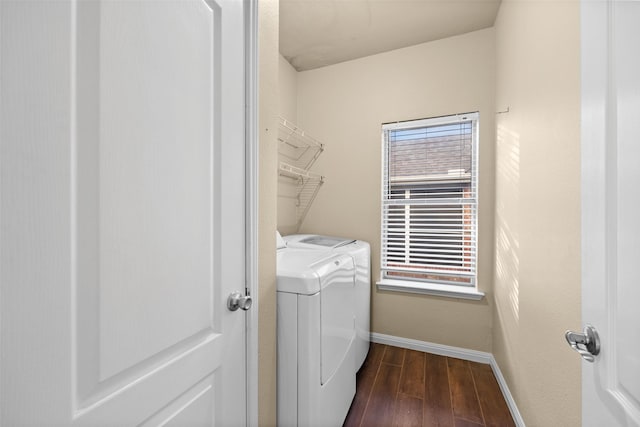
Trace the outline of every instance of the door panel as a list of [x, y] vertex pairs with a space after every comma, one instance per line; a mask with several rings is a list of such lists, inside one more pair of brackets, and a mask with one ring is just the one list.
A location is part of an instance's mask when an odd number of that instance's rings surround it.
[[[223, 341], [209, 338], [189, 352], [180, 351], [164, 363], [150, 364], [156, 370], [142, 374], [138, 372], [120, 376], [118, 381], [99, 383], [90, 396], [80, 403], [73, 416], [73, 422], [79, 425], [138, 425], [150, 417], [156, 418], [159, 411], [166, 406], [171, 407], [173, 402], [177, 400], [214, 371], [221, 370]], [[219, 381], [212, 383], [212, 387], [220, 387], [220, 376], [214, 378]], [[212, 419], [202, 421], [212, 425]], [[214, 405], [213, 401], [209, 404]]]
[[611, 295], [615, 305], [609, 313], [615, 333], [615, 340], [613, 352], [615, 355], [614, 392], [619, 395], [618, 399], [634, 409], [636, 422], [640, 426], [640, 339], [640, 319], [637, 304], [640, 299], [640, 289], [637, 285], [637, 261], [640, 257], [640, 228], [637, 224], [640, 213], [640, 193], [637, 188], [640, 181], [640, 169], [633, 157], [640, 155], [638, 144], [640, 137], [640, 76], [640, 57], [628, 53], [637, 49], [637, 41], [640, 37], [640, 32], [637, 27], [640, 16], [640, 1], [614, 2], [613, 17], [614, 21], [615, 65], [617, 132], [617, 208], [617, 276], [615, 280], [615, 295]]
[[[96, 225], [95, 230], [90, 226], [78, 231], [78, 265], [88, 265], [95, 257], [99, 261], [77, 278], [85, 286], [94, 286], [99, 299], [95, 330], [85, 327], [83, 333], [99, 336], [99, 381], [105, 380], [173, 345], [210, 327], [212, 317], [213, 253], [213, 150], [212, 129], [219, 127], [219, 118], [213, 112], [213, 76], [220, 72], [212, 68], [214, 51], [213, 12], [204, 2], [162, 2], [152, 5], [147, 2], [81, 2], [79, 8], [77, 40], [85, 40], [85, 32], [97, 32], [86, 37], [97, 43], [84, 43], [77, 57], [77, 62], [96, 61], [100, 82], [79, 94], [77, 110], [92, 110], [97, 117], [82, 117], [97, 124], [97, 138], [80, 139], [77, 161], [79, 172], [76, 179], [83, 182], [77, 193], [78, 221]], [[91, 320], [79, 315], [78, 322], [86, 326]], [[96, 210], [83, 209], [83, 205], [97, 206]], [[78, 297], [78, 306], [90, 303]], [[82, 164], [97, 165], [96, 171]], [[138, 310], [147, 306], [143, 317]]]
[[640, 123], [637, 118], [640, 111], [640, 59], [628, 53], [637, 51], [637, 42], [640, 38], [640, 1], [582, 2], [582, 106], [583, 244], [583, 321], [596, 327], [600, 335], [601, 349], [593, 364], [583, 362], [583, 426], [640, 426], [640, 341], [640, 313], [637, 309], [640, 291], [637, 285], [637, 261], [640, 257], [640, 226], [637, 220], [640, 215], [640, 197], [638, 191], [640, 173], [635, 160], [640, 154]]
[[141, 427], [170, 426], [182, 427], [183, 426], [208, 426], [202, 420], [212, 419], [215, 409], [213, 404], [214, 400], [214, 386], [215, 380], [209, 377], [185, 393], [142, 424]]
[[0, 1], [0, 81], [1, 143], [0, 161], [1, 303], [0, 425], [208, 425], [241, 426], [246, 424], [245, 313], [226, 310], [226, 297], [233, 291], [244, 291], [244, 3], [233, 0], [191, 0], [16, 1]]

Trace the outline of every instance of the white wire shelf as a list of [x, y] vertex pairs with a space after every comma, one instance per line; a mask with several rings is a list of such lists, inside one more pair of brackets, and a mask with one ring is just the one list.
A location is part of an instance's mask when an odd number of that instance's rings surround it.
[[317, 174], [308, 170], [296, 167], [285, 162], [281, 162], [279, 167], [281, 175], [290, 177], [295, 179], [304, 178], [318, 178], [322, 180], [325, 178], [321, 175]]
[[324, 177], [320, 176], [315, 176], [311, 177], [301, 178], [298, 184], [298, 188], [296, 206], [296, 216], [298, 229], [300, 227], [310, 208], [324, 181]]
[[324, 149], [324, 145], [316, 139], [309, 135], [303, 130], [291, 122], [281, 117], [279, 118], [278, 139], [279, 147], [278, 147], [280, 158], [287, 163], [300, 169], [308, 170], [317, 159]]
[[296, 182], [296, 217], [297, 227], [300, 227], [310, 208], [324, 181], [324, 176], [281, 162], [279, 167], [281, 176], [285, 176], [294, 179]]
[[278, 142], [279, 162], [279, 175], [295, 180], [296, 190], [296, 222], [299, 229], [321, 187], [324, 182], [325, 177], [309, 170], [324, 150], [324, 145], [291, 122], [279, 117]]

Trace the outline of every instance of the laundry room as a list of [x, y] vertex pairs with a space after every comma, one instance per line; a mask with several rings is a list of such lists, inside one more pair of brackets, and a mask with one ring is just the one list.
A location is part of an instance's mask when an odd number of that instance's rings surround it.
[[[269, 132], [277, 133], [278, 151], [260, 165], [278, 171], [276, 187], [269, 190], [277, 193], [277, 230], [283, 235], [325, 235], [360, 240], [371, 244], [371, 341], [437, 353], [440, 346], [467, 351], [493, 355], [516, 412], [515, 420], [531, 425], [579, 425], [580, 399], [580, 364], [562, 338], [566, 325], [579, 323], [579, 305], [568, 307], [560, 301], [579, 297], [579, 106], [579, 7], [573, 2], [518, 3], [478, 2], [464, 17], [475, 16], [475, 26], [461, 31], [463, 17], [458, 9], [430, 21], [428, 5], [395, 4], [384, 12], [380, 2], [299, 2], [280, 0], [277, 32], [272, 27], [271, 42], [278, 45], [277, 62], [273, 48], [269, 52], [269, 75], [277, 85], [277, 104], [270, 103]], [[385, 186], [389, 133], [385, 127], [444, 117], [463, 121], [468, 113], [476, 113], [477, 146], [471, 166], [475, 169], [475, 222], [471, 241], [475, 267], [471, 287], [444, 281], [442, 276], [406, 280], [409, 273], [390, 273], [398, 264], [393, 251], [394, 215], [385, 223]], [[415, 22], [442, 32], [423, 42], [394, 48], [393, 30], [386, 33], [374, 26], [385, 12], [391, 27], [408, 29], [407, 34], [418, 32]], [[297, 135], [314, 154], [292, 173], [289, 139]], [[374, 42], [375, 47], [354, 54], [344, 45], [365, 46], [363, 40], [378, 30], [388, 38]], [[529, 349], [533, 339], [546, 356]], [[442, 251], [417, 255], [438, 258]], [[549, 369], [548, 360], [553, 358], [555, 369]], [[461, 164], [472, 160], [456, 158]]]
[[639, 114], [640, 110], [640, 0], [0, 0], [0, 426], [13, 426], [436, 427], [640, 427], [640, 289], [636, 284], [640, 244]]

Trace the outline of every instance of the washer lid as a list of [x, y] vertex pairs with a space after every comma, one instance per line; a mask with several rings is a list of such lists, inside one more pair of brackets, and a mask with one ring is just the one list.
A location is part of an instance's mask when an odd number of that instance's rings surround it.
[[347, 239], [338, 237], [319, 235], [291, 235], [283, 238], [288, 242], [292, 243], [294, 247], [309, 247], [318, 246], [326, 248], [336, 248], [355, 242], [355, 239]]

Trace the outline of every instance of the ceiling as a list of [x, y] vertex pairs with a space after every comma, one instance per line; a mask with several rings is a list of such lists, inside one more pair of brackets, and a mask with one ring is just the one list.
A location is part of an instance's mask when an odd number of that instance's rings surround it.
[[309, 70], [404, 47], [466, 33], [493, 26], [501, 0], [280, 0], [280, 53], [299, 71]]

